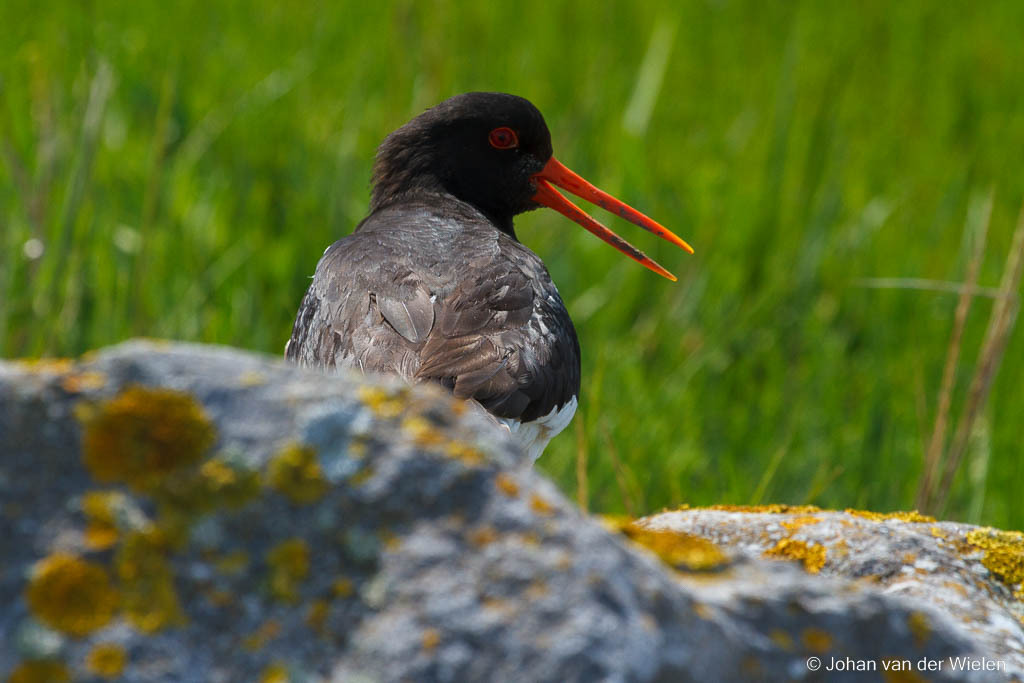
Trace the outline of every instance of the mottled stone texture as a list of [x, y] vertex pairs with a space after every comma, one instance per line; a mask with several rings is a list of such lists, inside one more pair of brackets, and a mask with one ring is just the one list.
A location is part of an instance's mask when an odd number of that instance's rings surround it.
[[[0, 680], [255, 681], [596, 681], [884, 680], [883, 661], [965, 656], [1003, 661], [1003, 671], [915, 673], [891, 680], [1006, 680], [1024, 669], [1021, 640], [1017, 537], [953, 524], [874, 521], [839, 513], [682, 511], [612, 528], [580, 514], [546, 479], [526, 467], [504, 432], [485, 416], [431, 388], [306, 373], [267, 358], [230, 349], [134, 341], [73, 361], [0, 364]], [[875, 662], [875, 673], [809, 671], [804, 662], [812, 656]]]

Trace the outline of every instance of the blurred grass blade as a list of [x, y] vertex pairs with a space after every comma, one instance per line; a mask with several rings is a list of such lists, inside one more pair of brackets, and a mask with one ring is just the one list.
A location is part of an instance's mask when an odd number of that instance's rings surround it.
[[576, 451], [576, 483], [577, 503], [582, 511], [587, 512], [589, 508], [589, 504], [587, 470], [587, 455], [586, 432], [584, 426], [584, 421], [578, 414], [575, 421]]
[[[77, 155], [68, 181], [57, 233], [51, 238], [45, 267], [39, 279], [34, 308], [38, 315], [45, 315], [54, 310], [60, 287], [63, 282], [70, 288], [75, 284], [68, 281], [66, 270], [74, 243], [74, 229], [90, 178], [107, 102], [114, 88], [115, 80], [113, 69], [106, 60], [100, 59], [89, 87], [89, 93], [82, 120]], [[32, 349], [37, 353], [45, 348], [49, 348], [50, 340], [45, 329], [38, 329]]]
[[771, 460], [762, 475], [755, 490], [751, 496], [749, 503], [751, 505], [757, 505], [761, 503], [785, 456], [789, 451], [788, 444], [778, 448], [773, 455]]
[[1006, 262], [1000, 287], [1000, 295], [996, 300], [992, 310], [975, 371], [969, 388], [967, 402], [959, 420], [955, 434], [946, 459], [942, 480], [933, 503], [934, 510], [943, 510], [948, 500], [954, 477], [965, 454], [973, 425], [985, 403], [1014, 325], [1019, 307], [1019, 288], [1024, 262], [1024, 206], [1022, 206]]
[[965, 282], [958, 301], [941, 383], [933, 430], [925, 455], [924, 465], [916, 500], [917, 508], [927, 512], [931, 510], [933, 487], [938, 478], [942, 452], [944, 447], [956, 369], [960, 353], [963, 334], [972, 299], [972, 294], [976, 287], [985, 249], [986, 239], [994, 202], [994, 188], [983, 198], [975, 198], [969, 209], [965, 231], [974, 245], [968, 262]]
[[999, 296], [999, 288], [970, 285], [965, 283], [935, 280], [923, 278], [863, 278], [855, 281], [855, 286], [874, 289], [909, 289], [965, 295], [969, 297], [981, 296], [994, 299]]
[[656, 24], [646, 53], [638, 72], [633, 92], [624, 114], [622, 126], [625, 132], [634, 137], [640, 137], [646, 132], [652, 113], [662, 87], [669, 57], [671, 52], [678, 26], [676, 21], [661, 20]]

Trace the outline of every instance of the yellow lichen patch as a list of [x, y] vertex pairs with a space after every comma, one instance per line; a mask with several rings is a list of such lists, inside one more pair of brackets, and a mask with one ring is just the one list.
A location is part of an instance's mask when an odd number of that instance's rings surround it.
[[470, 444], [459, 441], [449, 441], [444, 448], [444, 453], [447, 457], [459, 460], [465, 464], [471, 466], [478, 465], [484, 461], [484, 455], [479, 449]]
[[311, 602], [306, 613], [306, 622], [312, 630], [322, 634], [324, 629], [329, 610], [329, 603], [325, 600], [319, 599]]
[[794, 532], [804, 526], [816, 524], [820, 522], [822, 518], [815, 516], [799, 516], [792, 519], [780, 522], [784, 528]]
[[912, 523], [932, 523], [937, 522], [935, 518], [930, 516], [921, 514], [917, 510], [907, 511], [900, 511], [884, 513], [847, 508], [844, 512], [848, 514], [874, 521], [878, 521], [895, 520]]
[[244, 551], [240, 550], [236, 550], [222, 555], [213, 561], [213, 566], [219, 571], [224, 574], [231, 575], [238, 575], [242, 573], [247, 569], [250, 559], [248, 554]]
[[255, 471], [239, 467], [218, 458], [211, 458], [203, 463], [199, 470], [200, 484], [197, 491], [205, 495], [214, 503], [236, 508], [241, 507], [258, 496], [260, 488], [259, 474]]
[[173, 572], [167, 558], [168, 543], [165, 537], [159, 530], [152, 529], [127, 535], [115, 554], [114, 563], [122, 589], [124, 611], [129, 620], [142, 631], [152, 633], [167, 627], [184, 623], [184, 616], [175, 586]]
[[421, 416], [412, 416], [403, 420], [400, 428], [409, 435], [417, 446], [428, 448], [440, 445], [446, 441], [446, 435], [428, 420]]
[[89, 491], [82, 498], [82, 509], [87, 521], [84, 533], [84, 540], [87, 547], [94, 550], [105, 550], [116, 544], [119, 538], [119, 532], [117, 528], [114, 511], [120, 501], [124, 499], [124, 493], [110, 491]]
[[67, 393], [82, 393], [87, 391], [100, 389], [106, 384], [107, 378], [102, 372], [86, 371], [67, 375], [61, 379], [61, 386]]
[[296, 538], [281, 542], [269, 550], [267, 556], [267, 562], [270, 568], [269, 584], [271, 593], [275, 598], [289, 602], [297, 602], [299, 598], [299, 586], [308, 575], [310, 567], [309, 560], [309, 548], [304, 540]]
[[441, 636], [439, 631], [433, 628], [429, 628], [424, 630], [422, 637], [422, 647], [424, 651], [431, 652], [441, 643]]
[[260, 683], [288, 683], [290, 678], [286, 664], [280, 661], [275, 661], [266, 667], [261, 674]]
[[924, 647], [931, 635], [932, 631], [931, 623], [928, 617], [923, 613], [914, 611], [908, 617], [908, 625], [915, 643], [916, 647]]
[[150, 491], [159, 488], [169, 473], [198, 461], [215, 440], [215, 429], [199, 403], [189, 395], [171, 390], [133, 386], [92, 410], [82, 411], [83, 427], [83, 456], [87, 467], [96, 479], [105, 482], [125, 482], [137, 490]]
[[553, 505], [538, 494], [533, 492], [530, 497], [530, 508], [537, 514], [543, 516], [550, 516], [555, 513], [555, 509]]
[[42, 358], [40, 359], [21, 359], [13, 361], [16, 367], [22, 370], [36, 374], [64, 374], [70, 372], [74, 366], [74, 361], [66, 358]]
[[680, 531], [648, 529], [635, 523], [628, 523], [621, 528], [622, 533], [636, 543], [654, 552], [663, 562], [675, 568], [697, 571], [707, 571], [716, 569], [727, 563], [728, 558], [714, 543], [702, 537]]
[[848, 556], [850, 552], [849, 545], [846, 539], [838, 539], [830, 544], [828, 551], [835, 558], [844, 558]]
[[542, 579], [534, 579], [523, 593], [529, 600], [538, 600], [548, 595], [550, 591], [548, 584]]
[[906, 660], [896, 657], [884, 657], [881, 659], [883, 680], [887, 683], [927, 683], [929, 679], [923, 677], [915, 671], [909, 670], [905, 670], [900, 666], [905, 666]]
[[342, 577], [335, 580], [332, 585], [332, 592], [336, 597], [345, 598], [351, 597], [354, 593], [354, 584], [352, 580], [346, 577]]
[[795, 645], [793, 638], [788, 632], [780, 629], [774, 629], [770, 634], [771, 640], [781, 649], [787, 651], [791, 651], [794, 649]]
[[268, 619], [254, 632], [244, 638], [242, 644], [245, 649], [254, 652], [263, 649], [269, 642], [277, 637], [281, 631], [281, 624], [276, 620], [272, 619]]
[[937, 538], [944, 539], [948, 537], [948, 535], [942, 528], [935, 526], [930, 527], [930, 532], [932, 536]]
[[541, 541], [541, 537], [536, 531], [530, 531], [520, 534], [519, 537], [521, 542], [527, 545], [534, 546], [540, 545]]
[[1020, 584], [1015, 594], [1018, 599], [1024, 600], [1024, 533], [1015, 531], [1003, 531], [990, 528], [980, 528], [969, 531], [966, 536], [966, 541], [975, 549], [983, 550], [982, 564], [991, 572], [1008, 585], [1012, 586]]
[[495, 478], [495, 485], [505, 496], [512, 498], [518, 496], [519, 490], [519, 486], [511, 476], [505, 473], [499, 473]]
[[384, 419], [392, 419], [400, 415], [405, 410], [407, 403], [407, 390], [389, 391], [379, 387], [361, 386], [358, 393], [360, 400], [378, 417]]
[[124, 647], [115, 643], [99, 643], [92, 648], [88, 654], [86, 661], [87, 668], [93, 673], [106, 678], [115, 678], [121, 675], [126, 664], [127, 654]]
[[801, 640], [805, 648], [811, 652], [820, 653], [826, 652], [831, 648], [833, 639], [830, 634], [821, 629], [815, 628], [806, 628], [801, 634]]
[[203, 592], [203, 596], [213, 605], [217, 607], [226, 607], [237, 602], [235, 595], [228, 590], [220, 589], [211, 589]]
[[720, 504], [711, 506], [707, 509], [732, 512], [756, 513], [777, 514], [810, 514], [821, 512], [821, 508], [813, 505], [795, 505], [783, 504], [749, 505]]
[[70, 554], [58, 552], [46, 557], [36, 565], [26, 590], [26, 598], [31, 611], [38, 619], [54, 629], [76, 636], [84, 636], [106, 625], [113, 617], [120, 599], [105, 567]]
[[311, 447], [298, 444], [291, 444], [283, 448], [269, 463], [267, 477], [270, 485], [296, 503], [302, 504], [315, 502], [327, 492], [328, 485], [317, 457], [316, 451]]
[[402, 542], [402, 538], [389, 529], [383, 528], [379, 533], [379, 537], [386, 550], [393, 551], [398, 550]]
[[765, 551], [763, 556], [767, 558], [790, 559], [802, 561], [805, 570], [811, 573], [818, 573], [825, 563], [827, 558], [826, 548], [822, 545], [808, 543], [790, 538], [785, 538], [778, 541], [774, 547]]
[[70, 671], [62, 662], [51, 660], [33, 660], [22, 663], [9, 674], [8, 683], [68, 683], [71, 679]]
[[238, 384], [243, 387], [247, 387], [262, 386], [268, 382], [266, 375], [261, 372], [253, 370], [249, 370], [240, 374], [238, 378]]

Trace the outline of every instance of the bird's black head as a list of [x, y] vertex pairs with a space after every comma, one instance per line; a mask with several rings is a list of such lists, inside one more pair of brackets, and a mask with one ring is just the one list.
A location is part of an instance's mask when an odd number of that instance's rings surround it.
[[417, 191], [444, 192], [473, 205], [487, 215], [501, 229], [512, 235], [512, 219], [514, 215], [539, 206], [531, 199], [537, 191], [531, 177], [542, 170], [552, 155], [550, 135], [541, 113], [527, 99], [503, 93], [472, 92], [453, 97], [429, 109], [389, 135], [378, 149], [374, 168], [371, 212]]

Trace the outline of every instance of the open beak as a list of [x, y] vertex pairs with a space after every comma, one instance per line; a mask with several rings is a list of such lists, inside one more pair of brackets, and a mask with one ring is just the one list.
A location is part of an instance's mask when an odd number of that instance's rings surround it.
[[675, 276], [579, 208], [552, 186], [556, 185], [607, 210], [692, 253], [692, 247], [663, 226], [619, 200], [594, 186], [552, 157], [542, 170], [532, 176], [537, 189], [531, 200], [554, 209], [579, 224], [622, 253], [660, 275], [673, 281], [678, 280]]

